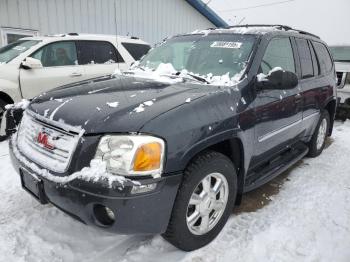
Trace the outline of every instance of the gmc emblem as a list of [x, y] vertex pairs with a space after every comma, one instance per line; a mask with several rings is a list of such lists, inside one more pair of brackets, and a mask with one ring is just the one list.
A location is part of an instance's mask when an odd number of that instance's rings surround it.
[[55, 148], [54, 145], [53, 145], [49, 143], [49, 138], [48, 134], [47, 134], [43, 132], [39, 132], [38, 136], [37, 137], [37, 142], [46, 148], [52, 150]]

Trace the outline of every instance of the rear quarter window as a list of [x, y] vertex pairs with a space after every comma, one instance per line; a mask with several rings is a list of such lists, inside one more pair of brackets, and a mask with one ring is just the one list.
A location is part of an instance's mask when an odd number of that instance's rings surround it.
[[134, 60], [138, 60], [149, 51], [150, 47], [149, 45], [132, 43], [124, 43], [126, 42], [122, 43], [123, 47], [127, 50], [134, 59]]
[[317, 55], [320, 67], [321, 73], [327, 73], [331, 71], [333, 66], [333, 62], [327, 49], [325, 45], [321, 43], [317, 42], [313, 42], [314, 48], [315, 46], [316, 55]]
[[123, 63], [124, 61], [120, 54], [116, 49], [110, 42], [102, 41], [96, 41], [82, 40], [77, 42], [77, 46], [78, 60], [80, 65], [93, 64], [104, 64]]

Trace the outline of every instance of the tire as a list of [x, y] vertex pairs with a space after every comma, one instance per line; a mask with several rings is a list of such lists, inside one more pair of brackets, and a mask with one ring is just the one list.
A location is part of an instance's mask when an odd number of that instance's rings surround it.
[[[5, 107], [8, 103], [7, 104], [4, 100], [0, 99], [0, 125], [2, 121], [2, 119], [5, 115], [5, 111], [6, 111]], [[7, 139], [8, 136], [6, 135], [0, 135], [0, 142], [1, 142]], [[1, 126], [0, 127], [1, 129]]]
[[[176, 198], [168, 227], [166, 231], [163, 235], [164, 238], [176, 247], [185, 251], [191, 251], [203, 247], [213, 240], [220, 232], [224, 226], [233, 209], [237, 193], [237, 177], [236, 170], [231, 160], [223, 154], [212, 151], [207, 151], [194, 159], [185, 170], [183, 181], [180, 187]], [[202, 200], [198, 200], [201, 204], [196, 205], [190, 204], [191, 195], [198, 193], [196, 196], [202, 196]], [[193, 223], [187, 222], [191, 216], [196, 217], [195, 212], [199, 213], [198, 210], [202, 213], [209, 213], [208, 215], [192, 220]], [[204, 188], [209, 188], [205, 184], [210, 186], [210, 195], [206, 194]], [[221, 189], [216, 195], [213, 190], [216, 186]], [[204, 179], [210, 177], [211, 183]], [[220, 212], [215, 210], [222, 208]], [[222, 185], [218, 186], [221, 180]], [[210, 227], [205, 227], [206, 223]], [[204, 222], [209, 220], [209, 223]], [[224, 204], [226, 198], [226, 204]]]
[[[329, 131], [330, 123], [330, 118], [329, 114], [327, 110], [323, 110], [321, 114], [320, 118], [313, 135], [308, 145], [309, 149], [308, 156], [311, 157], [315, 157], [319, 156], [322, 152], [325, 146], [326, 139], [328, 135]], [[322, 138], [322, 140], [319, 144], [318, 141], [319, 133]], [[326, 125], [325, 127], [323, 126]]]

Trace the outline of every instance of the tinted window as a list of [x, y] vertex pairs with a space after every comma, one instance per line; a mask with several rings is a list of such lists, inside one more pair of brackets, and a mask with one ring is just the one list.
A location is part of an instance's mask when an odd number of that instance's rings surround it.
[[77, 44], [78, 60], [80, 65], [93, 64], [104, 64], [117, 63], [124, 62], [124, 60], [116, 49], [111, 43], [102, 41], [78, 41]]
[[122, 44], [130, 54], [135, 60], [138, 60], [149, 51], [150, 47], [149, 45], [140, 44], [130, 43], [122, 43]]
[[313, 66], [311, 54], [309, 46], [307, 40], [303, 39], [299, 39], [297, 38], [296, 40], [298, 52], [300, 60], [302, 75], [303, 80], [305, 78], [313, 77], [314, 73], [313, 70]]
[[320, 71], [318, 61], [316, 57], [315, 50], [314, 52], [314, 47], [312, 45], [310, 41], [308, 41], [309, 46], [311, 53], [313, 63], [314, 75], [316, 76], [320, 74]]
[[45, 67], [59, 66], [63, 66], [76, 65], [77, 63], [77, 59], [76, 46], [73, 41], [63, 41], [61, 42], [57, 42], [49, 44], [38, 50], [38, 51], [31, 55], [31, 57], [35, 58], [41, 61], [42, 65]]
[[328, 51], [326, 47], [322, 43], [314, 42], [313, 43], [318, 59], [320, 65], [321, 73], [325, 73], [331, 71], [333, 64], [332, 60]]
[[264, 74], [268, 74], [270, 70], [276, 67], [280, 67], [284, 70], [296, 73], [295, 72], [295, 66], [292, 47], [289, 38], [277, 38], [271, 40], [266, 50], [263, 58], [261, 64], [261, 69]]

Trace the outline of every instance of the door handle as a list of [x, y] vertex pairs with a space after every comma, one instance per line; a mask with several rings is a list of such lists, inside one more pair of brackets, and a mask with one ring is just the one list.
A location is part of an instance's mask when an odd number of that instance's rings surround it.
[[76, 72], [74, 72], [69, 76], [73, 77], [77, 77], [82, 76], [82, 73]]
[[299, 93], [294, 96], [295, 100], [296, 103], [300, 103], [302, 100], [302, 95]]

